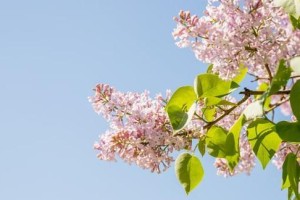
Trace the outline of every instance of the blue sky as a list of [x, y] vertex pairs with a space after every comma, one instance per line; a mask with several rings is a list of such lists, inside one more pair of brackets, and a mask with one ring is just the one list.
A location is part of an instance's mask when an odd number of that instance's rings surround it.
[[180, 49], [175, 46], [171, 33], [175, 25], [172, 19], [181, 9], [188, 10], [201, 15], [205, 4], [204, 0], [155, 0], [149, 1], [127, 0], [92, 0], [84, 1], [56, 0], [46, 1], [30, 0], [26, 1], [12, 0], [8, 1], [0, 1], [0, 85], [1, 89], [0, 108], [0, 199], [11, 200], [80, 200], [84, 199], [115, 200], [124, 199], [161, 200], [204, 199], [208, 200], [229, 199], [233, 200], [268, 199], [276, 200], [285, 199], [286, 193], [280, 191], [281, 174], [271, 164], [264, 173], [258, 164], [251, 176], [242, 175], [232, 178], [225, 179], [216, 175], [212, 158], [202, 158], [206, 172], [204, 179], [199, 187], [187, 197], [175, 177], [173, 168], [159, 175], [120, 162], [112, 163], [97, 160], [96, 153], [92, 147], [99, 134], [108, 129], [108, 124], [99, 116], [94, 113], [86, 97], [93, 95], [92, 88], [98, 83], [108, 83], [123, 91], [137, 91], [150, 90], [152, 94], [163, 92], [167, 89], [173, 90], [182, 85], [192, 84], [194, 77], [205, 70], [206, 66], [195, 59], [193, 53], [187, 49]]

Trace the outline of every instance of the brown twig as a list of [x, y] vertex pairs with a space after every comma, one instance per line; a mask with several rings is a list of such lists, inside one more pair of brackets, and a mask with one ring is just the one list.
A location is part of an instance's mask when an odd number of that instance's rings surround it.
[[272, 81], [273, 77], [270, 69], [268, 64], [265, 64], [265, 67], [268, 73], [270, 82]]
[[[250, 93], [245, 93], [243, 99], [240, 100], [236, 105], [225, 111], [223, 115], [220, 116], [220, 117], [213, 121], [208, 123], [202, 128], [207, 129], [208, 129], [212, 126], [214, 125], [225, 117], [229, 114], [235, 109], [247, 100], [251, 95]], [[247, 91], [246, 89], [245, 92]]]
[[[242, 91], [238, 94], [247, 94], [245, 93], [252, 95], [261, 95], [265, 93], [265, 91], [256, 91], [250, 90], [246, 88], [245, 87], [245, 91]], [[281, 95], [290, 94], [291, 91], [289, 90], [282, 90], [284, 91], [279, 91], [272, 95]]]

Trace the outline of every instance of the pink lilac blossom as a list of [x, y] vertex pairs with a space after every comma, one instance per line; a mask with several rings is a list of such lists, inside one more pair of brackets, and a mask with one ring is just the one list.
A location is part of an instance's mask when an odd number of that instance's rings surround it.
[[263, 78], [269, 77], [268, 68], [273, 75], [276, 70], [277, 63], [281, 59], [289, 59], [300, 54], [300, 30], [293, 31], [293, 28], [289, 20], [289, 16], [280, 8], [274, 6], [272, 0], [237, 0], [233, 1], [223, 0], [216, 0], [210, 2], [206, 8], [203, 17], [191, 16], [190, 12], [186, 11], [180, 11], [179, 16], [175, 18], [177, 25], [173, 32], [173, 36], [179, 47], [191, 47], [194, 52], [196, 57], [201, 61], [213, 64], [213, 71], [218, 74], [222, 79], [230, 79], [237, 75], [241, 64], [245, 65], [249, 70], [248, 72], [256, 76]]
[[290, 116], [292, 115], [292, 111], [291, 107], [290, 102], [288, 99], [288, 95], [273, 95], [271, 98], [271, 105], [275, 105], [279, 102], [283, 102], [282, 101], [285, 103], [281, 103], [279, 107], [281, 111], [282, 114], [286, 116]]
[[130, 92], [124, 93], [118, 91], [106, 84], [98, 84], [95, 89], [95, 95], [89, 99], [93, 107], [96, 112], [103, 115], [106, 120], [110, 123], [110, 129], [104, 134], [100, 136], [99, 141], [95, 143], [94, 147], [98, 152], [98, 159], [111, 161], [116, 159], [116, 155], [129, 164], [134, 163], [142, 168], [157, 172], [167, 169], [174, 160], [170, 154], [175, 150], [178, 151], [191, 146], [191, 139], [187, 136], [177, 137], [173, 136], [173, 132], [164, 108], [164, 103], [169, 97], [165, 101], [160, 94], [154, 99], [149, 98], [149, 92], [135, 93]]
[[[98, 158], [102, 160], [115, 161], [117, 156], [129, 164], [134, 163], [142, 168], [160, 173], [161, 169], [166, 170], [174, 160], [171, 154], [174, 150], [178, 151], [191, 147], [192, 138], [199, 138], [205, 135], [204, 130], [205, 122], [194, 117], [190, 123], [186, 127], [179, 136], [173, 136], [173, 131], [164, 108], [171, 94], [169, 90], [165, 99], [160, 95], [157, 95], [155, 99], [151, 99], [148, 92], [138, 93], [131, 93], [133, 92], [123, 93], [118, 91], [106, 84], [98, 84], [95, 89], [95, 95], [89, 99], [93, 107], [96, 112], [103, 115], [106, 120], [110, 123], [110, 129], [104, 134], [100, 135], [99, 141], [95, 143], [94, 147], [98, 152]], [[241, 161], [238, 166], [240, 173], [247, 168], [248, 172], [253, 164], [253, 154], [250, 150], [245, 140], [241, 138]], [[243, 110], [251, 101], [251, 99], [237, 108], [232, 112], [217, 123], [220, 126], [229, 129], [241, 114]], [[218, 172], [224, 174], [228, 173], [228, 167], [222, 166], [218, 168]], [[198, 116], [202, 116], [201, 109], [203, 105], [199, 101], [196, 112]], [[217, 111], [216, 117], [222, 116], [222, 109], [229, 108], [225, 106]], [[226, 100], [236, 104], [236, 100], [232, 97], [227, 96]], [[222, 173], [222, 167], [225, 169]], [[216, 162], [221, 161], [219, 158]]]
[[[276, 154], [274, 156], [272, 162], [278, 169], [282, 169], [283, 164], [287, 155], [290, 153], [295, 153], [293, 154], [297, 155], [297, 158], [300, 158], [300, 153], [299, 148], [300, 150], [300, 145], [298, 144], [292, 144], [284, 142], [283, 142], [280, 147]], [[298, 159], [298, 161], [300, 165], [300, 161]]]

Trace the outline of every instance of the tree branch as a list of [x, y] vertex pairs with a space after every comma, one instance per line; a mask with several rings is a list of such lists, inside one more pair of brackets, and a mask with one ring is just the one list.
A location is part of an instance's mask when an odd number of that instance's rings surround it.
[[208, 123], [202, 128], [207, 129], [208, 129], [212, 126], [214, 125], [225, 117], [229, 114], [236, 108], [246, 101], [251, 95], [252, 94], [246, 93], [245, 92], [243, 99], [242, 99], [234, 106], [229, 109], [224, 111], [224, 114], [220, 116], [220, 117], [213, 121]]
[[[242, 91], [238, 94], [242, 94], [255, 95], [261, 95], [265, 93], [265, 91], [255, 91], [245, 88], [244, 87], [244, 91]], [[284, 91], [279, 91], [272, 95], [281, 95], [290, 94], [291, 91], [289, 90], [282, 90]]]
[[265, 64], [265, 67], [268, 73], [270, 82], [272, 81], [273, 77], [270, 69], [268, 64]]

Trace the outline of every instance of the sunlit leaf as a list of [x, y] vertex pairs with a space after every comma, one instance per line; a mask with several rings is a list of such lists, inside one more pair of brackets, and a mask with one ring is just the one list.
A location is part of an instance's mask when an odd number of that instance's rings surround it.
[[206, 139], [199, 139], [198, 145], [198, 149], [202, 156], [204, 156], [206, 151]]
[[185, 86], [177, 89], [171, 98], [166, 106], [166, 110], [168, 114], [171, 124], [175, 132], [179, 131], [184, 128], [187, 123], [191, 120], [195, 110], [195, 102], [197, 98], [195, 93], [193, 87], [189, 86]]
[[214, 72], [212, 70], [213, 68], [213, 64], [210, 64], [208, 67], [206, 72], [210, 74]]
[[243, 81], [247, 74], [248, 70], [248, 68], [243, 65], [240, 65], [238, 75], [234, 77], [232, 81], [233, 81], [239, 84], [239, 83]]
[[240, 156], [239, 140], [241, 131], [243, 127], [246, 122], [246, 117], [243, 115], [242, 114], [230, 129], [228, 135], [227, 133], [226, 142], [226, 159], [231, 170], [232, 172], [234, 168], [237, 164], [238, 164]]
[[177, 158], [175, 162], [175, 170], [176, 176], [182, 186], [185, 190], [186, 193], [188, 194], [200, 183], [203, 178], [204, 174], [204, 171], [201, 163], [199, 159], [195, 156], [191, 154], [187, 153], [181, 153]]
[[204, 119], [208, 122], [210, 122], [214, 120], [216, 112], [216, 107], [212, 106], [208, 107], [202, 108], [202, 111]]
[[197, 96], [201, 98], [213, 96], [214, 97], [222, 96], [227, 94], [229, 93], [238, 87], [237, 83], [235, 83], [231, 81], [227, 81], [223, 80], [216, 75], [214, 74], [201, 74], [196, 77], [194, 85]]
[[219, 158], [225, 158], [226, 156], [226, 145], [227, 131], [221, 127], [216, 126], [212, 126], [207, 132], [206, 135], [206, 139], [208, 152], [211, 156]]
[[232, 106], [236, 105], [236, 104], [221, 98], [210, 96], [212, 97], [209, 97], [205, 98], [205, 106], [222, 106], [227, 105]]
[[265, 168], [271, 159], [278, 149], [281, 143], [281, 140], [278, 135], [275, 131], [275, 126], [273, 123], [266, 119], [256, 119], [256, 120], [249, 124], [247, 129], [248, 135], [248, 139], [253, 150], [255, 154], [261, 163], [263, 168]]

